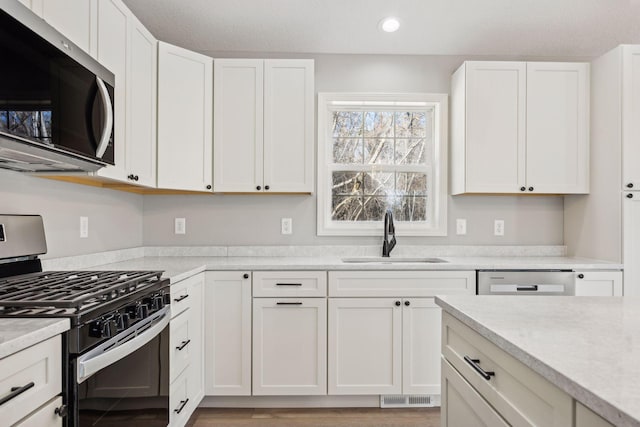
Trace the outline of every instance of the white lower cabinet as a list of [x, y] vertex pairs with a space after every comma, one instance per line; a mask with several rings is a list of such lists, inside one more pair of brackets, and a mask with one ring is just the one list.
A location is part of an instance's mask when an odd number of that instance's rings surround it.
[[253, 395], [325, 395], [327, 391], [326, 383], [327, 333], [327, 298], [253, 298]]
[[[443, 420], [442, 427], [464, 427], [472, 425], [501, 425], [567, 427], [574, 427], [574, 402], [571, 397], [525, 365], [506, 353], [482, 336], [447, 313], [443, 314], [442, 351], [444, 371], [443, 384], [445, 391], [442, 396]], [[488, 408], [492, 408], [495, 413], [489, 413]], [[503, 418], [506, 424], [499, 422]]]
[[441, 309], [435, 304], [433, 296], [437, 294], [475, 294], [475, 271], [329, 271], [328, 346], [328, 393], [337, 395], [360, 394], [414, 394], [439, 396], [441, 391], [440, 361], [441, 325]]
[[623, 296], [623, 273], [620, 271], [576, 271], [575, 292], [575, 296]]
[[388, 298], [333, 298], [329, 300], [328, 331], [328, 345], [329, 349], [328, 362], [328, 394], [358, 395], [375, 394], [398, 394], [402, 391], [401, 376], [402, 372], [401, 357], [402, 329], [402, 311], [400, 299]]
[[229, 272], [217, 271], [206, 272], [205, 302], [207, 309], [205, 316], [205, 390], [207, 396], [251, 396], [251, 335], [252, 331], [251, 316], [251, 276], [250, 272], [233, 271]]
[[170, 324], [170, 382], [169, 393], [170, 427], [181, 427], [185, 425], [199, 404], [204, 395], [203, 380], [203, 327], [204, 321], [203, 314], [204, 272], [171, 285], [172, 304], [176, 302], [181, 303], [181, 310], [172, 310], [172, 316]]
[[[27, 417], [36, 416], [35, 420], [41, 420], [46, 415], [36, 413], [49, 406], [51, 400], [62, 392], [62, 356], [61, 337], [58, 335], [6, 357], [0, 360], [0, 389], [5, 397], [11, 391], [15, 391], [14, 396], [0, 406], [0, 424], [10, 426]], [[27, 426], [40, 425], [28, 420]], [[43, 424], [46, 425], [61, 425], [60, 424]]]
[[63, 423], [63, 418], [58, 415], [56, 410], [62, 406], [62, 397], [58, 396], [50, 401], [28, 417], [17, 424], [16, 427], [62, 427]]

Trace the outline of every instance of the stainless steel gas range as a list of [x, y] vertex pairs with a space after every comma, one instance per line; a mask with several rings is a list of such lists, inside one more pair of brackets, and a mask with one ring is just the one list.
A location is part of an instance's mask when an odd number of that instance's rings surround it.
[[66, 426], [111, 426], [136, 425], [143, 419], [145, 426], [167, 426], [169, 422], [169, 281], [162, 278], [162, 271], [67, 271], [43, 272], [38, 256], [46, 252], [44, 229], [41, 216], [0, 215], [0, 317], [61, 317], [70, 319], [71, 328], [63, 337], [63, 407], [57, 409]]

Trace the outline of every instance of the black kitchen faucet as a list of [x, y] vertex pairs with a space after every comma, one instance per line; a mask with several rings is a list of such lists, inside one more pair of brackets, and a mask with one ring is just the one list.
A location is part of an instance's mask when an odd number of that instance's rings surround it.
[[[384, 221], [384, 238], [382, 250], [382, 257], [389, 257], [391, 252], [396, 245], [395, 230], [393, 219], [392, 210], [388, 209], [385, 214]], [[391, 236], [391, 240], [389, 240], [389, 236]]]

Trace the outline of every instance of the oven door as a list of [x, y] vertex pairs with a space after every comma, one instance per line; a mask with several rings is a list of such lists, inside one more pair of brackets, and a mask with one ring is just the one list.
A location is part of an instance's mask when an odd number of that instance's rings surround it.
[[89, 352], [78, 357], [75, 364], [75, 381], [77, 385], [75, 421], [69, 420], [72, 425], [101, 427], [130, 425], [159, 426], [166, 427], [169, 423], [169, 324], [170, 314], [168, 306], [143, 321], [126, 330]]

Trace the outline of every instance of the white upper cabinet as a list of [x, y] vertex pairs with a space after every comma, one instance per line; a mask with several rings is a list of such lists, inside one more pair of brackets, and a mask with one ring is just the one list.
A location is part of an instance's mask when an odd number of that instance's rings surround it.
[[313, 192], [313, 173], [314, 89], [314, 62], [310, 60], [265, 60], [264, 75], [264, 184], [275, 192]]
[[125, 162], [127, 139], [127, 116], [126, 112], [127, 104], [127, 60], [129, 55], [128, 36], [129, 29], [128, 18], [130, 12], [120, 0], [100, 0], [98, 4], [97, 25], [97, 50], [95, 56], [101, 64], [111, 71], [115, 76], [114, 126], [115, 166], [108, 166], [97, 171], [98, 176], [126, 182], [126, 166]]
[[216, 59], [214, 65], [214, 190], [219, 191], [255, 192], [258, 186], [263, 187], [263, 96], [264, 79], [263, 60], [233, 60]]
[[452, 194], [475, 193], [510, 193], [567, 194], [588, 192], [589, 136], [589, 65], [584, 63], [466, 62], [452, 76]]
[[156, 171], [157, 81], [157, 41], [153, 36], [135, 17], [131, 17], [129, 30], [130, 38], [129, 46], [130, 50], [127, 84], [127, 118], [126, 167], [127, 179], [136, 184], [151, 187], [156, 187]]
[[526, 172], [528, 189], [538, 193], [560, 193], [567, 194], [588, 192], [589, 136], [589, 63], [568, 63], [528, 62], [527, 67], [527, 103]]
[[625, 190], [640, 190], [640, 169], [638, 166], [640, 163], [640, 46], [635, 45], [622, 46], [622, 92], [622, 145], [623, 155], [622, 159], [623, 165], [623, 185]]
[[[40, 12], [42, 18], [86, 52], [90, 53], [95, 47], [90, 44], [96, 39], [94, 34], [92, 34], [92, 30], [95, 26], [95, 11], [98, 6], [98, 0], [45, 0], [41, 1]], [[37, 2], [31, 2], [33, 9], [37, 13]]]
[[158, 187], [168, 189], [199, 191], [211, 191], [212, 179], [212, 106], [213, 62], [212, 58], [181, 48], [160, 41], [158, 57], [159, 70], [158, 75]]
[[312, 60], [269, 60], [215, 59], [214, 69], [214, 191], [219, 192], [313, 192], [313, 184], [314, 66]]

